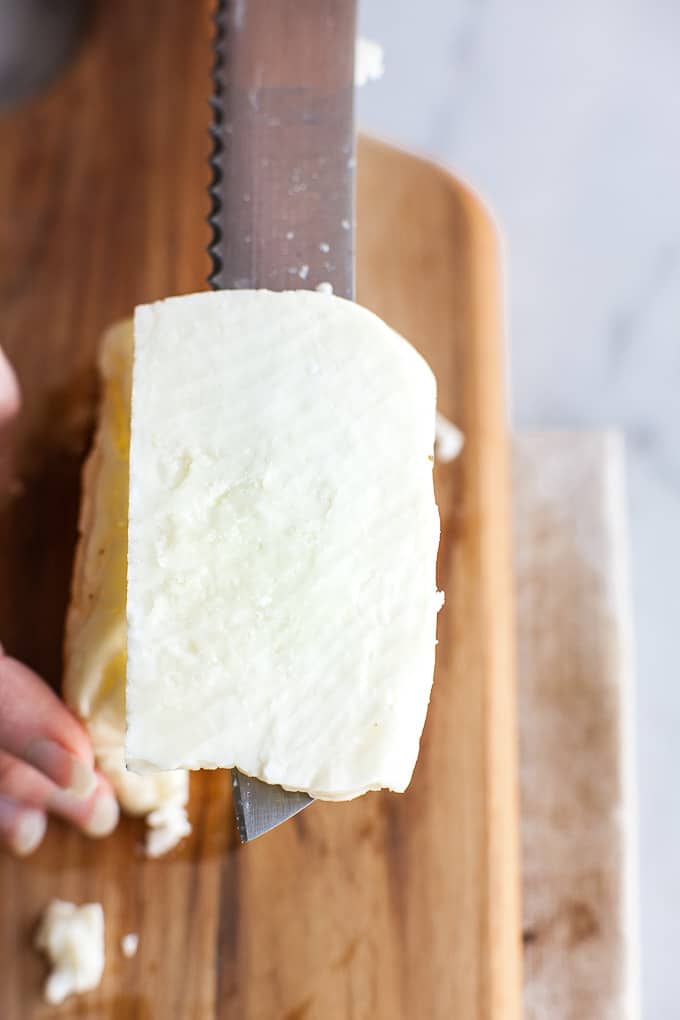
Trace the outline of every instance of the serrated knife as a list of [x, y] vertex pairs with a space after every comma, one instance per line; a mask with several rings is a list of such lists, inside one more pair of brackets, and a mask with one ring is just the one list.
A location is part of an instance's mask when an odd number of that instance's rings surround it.
[[[333, 288], [334, 294], [354, 298], [354, 188], [355, 136], [353, 119], [356, 0], [218, 0], [215, 15], [215, 50], [210, 197], [213, 205], [208, 219], [214, 233], [209, 249], [213, 264], [208, 283], [215, 289], [264, 288], [274, 290]], [[252, 841], [312, 803], [308, 794], [287, 792], [232, 770], [232, 786], [237, 825], [242, 842]]]

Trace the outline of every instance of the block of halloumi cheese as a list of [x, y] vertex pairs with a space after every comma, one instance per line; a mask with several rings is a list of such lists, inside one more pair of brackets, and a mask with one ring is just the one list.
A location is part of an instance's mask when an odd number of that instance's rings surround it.
[[440, 527], [432, 480], [436, 388], [432, 372], [414, 348], [369, 311], [336, 297], [310, 292], [233, 291], [172, 298], [136, 309], [131, 432], [127, 613], [128, 632], [126, 761], [132, 770], [233, 767], [262, 780], [327, 799], [348, 799], [374, 789], [405, 790], [415, 765], [433, 677], [436, 617], [441, 601], [434, 578]]

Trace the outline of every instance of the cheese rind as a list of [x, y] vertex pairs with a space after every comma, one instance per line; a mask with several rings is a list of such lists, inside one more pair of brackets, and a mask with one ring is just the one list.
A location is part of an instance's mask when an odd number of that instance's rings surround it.
[[432, 466], [436, 389], [432, 372], [414, 348], [369, 311], [339, 298], [310, 292], [237, 291], [195, 294], [136, 309], [131, 438], [127, 614], [128, 635], [126, 760], [132, 770], [226, 767], [324, 799], [348, 799], [375, 788], [406, 789], [415, 763], [433, 676], [437, 597], [434, 573], [440, 525], [433, 493]]

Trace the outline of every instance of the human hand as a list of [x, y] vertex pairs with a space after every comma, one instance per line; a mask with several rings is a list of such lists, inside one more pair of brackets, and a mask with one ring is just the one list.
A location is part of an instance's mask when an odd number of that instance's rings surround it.
[[[105, 836], [115, 828], [119, 814], [118, 805], [108, 781], [95, 771], [93, 753], [89, 737], [82, 725], [46, 683], [20, 662], [6, 655], [0, 647], [0, 843], [21, 856], [33, 851], [40, 843], [46, 830], [48, 811], [69, 820], [90, 836]], [[19, 408], [19, 391], [13, 371], [0, 349], [0, 433]]]

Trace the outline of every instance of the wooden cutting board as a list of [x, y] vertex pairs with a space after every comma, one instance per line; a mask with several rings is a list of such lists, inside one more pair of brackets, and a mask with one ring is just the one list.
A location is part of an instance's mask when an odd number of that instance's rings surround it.
[[[448, 598], [440, 619], [436, 679], [419, 764], [407, 795], [370, 795], [348, 804], [317, 804], [282, 828], [243, 849], [237, 844], [227, 774], [199, 774], [192, 783], [192, 836], [164, 860], [147, 861], [140, 855], [141, 823], [125, 819], [113, 837], [97, 844], [56, 823], [31, 861], [0, 860], [0, 1015], [6, 1020], [28, 1017], [179, 1018], [258, 1020], [331, 1020], [343, 1018], [509, 1020], [518, 1016], [520, 947], [515, 718], [506, 437], [503, 400], [498, 255], [494, 230], [478, 201], [447, 173], [425, 162], [366, 139], [360, 146], [358, 180], [358, 297], [421, 348], [438, 375], [441, 409], [463, 427], [467, 441], [460, 461], [434, 469], [443, 526], [438, 579]], [[96, 381], [93, 364], [100, 331], [139, 302], [206, 287], [209, 3], [121, 1], [98, 5], [76, 64], [50, 92], [0, 120], [0, 286], [3, 342], [17, 368], [24, 392], [24, 409], [17, 429], [19, 485], [0, 519], [0, 634], [6, 648], [58, 684], [63, 623], [76, 527], [79, 468], [93, 422]], [[105, 904], [107, 963], [101, 989], [52, 1011], [39, 1000], [45, 965], [30, 949], [31, 932], [46, 903], [54, 896]], [[124, 960], [119, 938], [128, 931], [140, 932], [139, 953]]]

